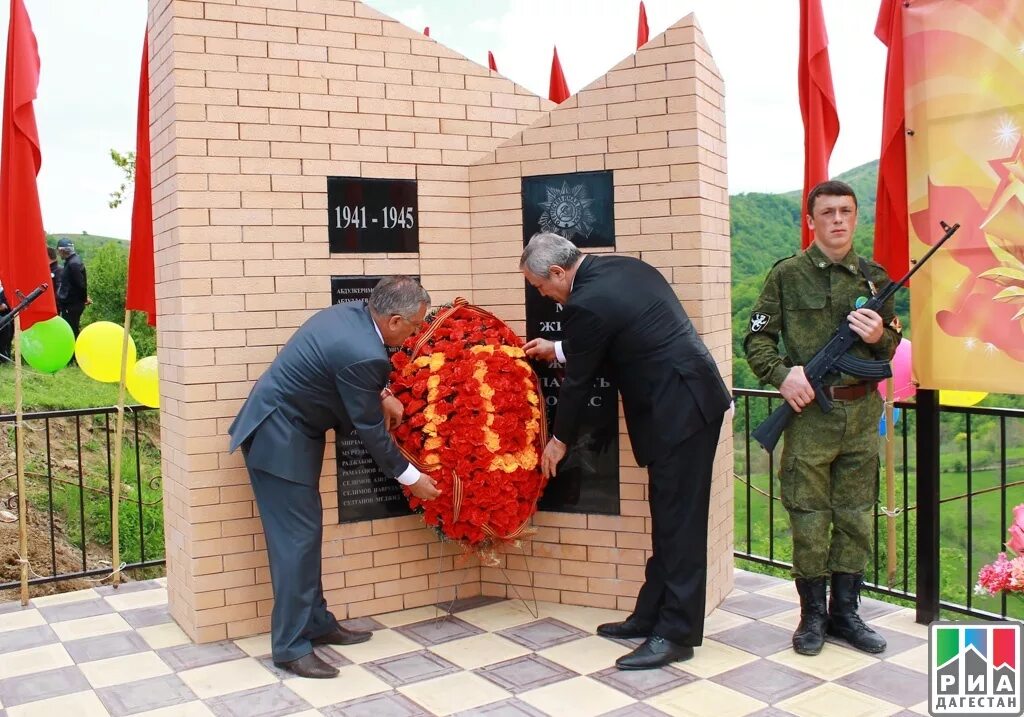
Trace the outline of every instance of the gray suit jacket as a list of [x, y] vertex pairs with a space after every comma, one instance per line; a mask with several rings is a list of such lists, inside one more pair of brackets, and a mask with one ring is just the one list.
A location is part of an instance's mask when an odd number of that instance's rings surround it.
[[229, 430], [231, 451], [244, 445], [247, 465], [297, 483], [317, 485], [322, 469], [326, 430], [334, 428], [341, 437], [354, 429], [374, 460], [386, 475], [398, 477], [408, 466], [385, 427], [379, 394], [386, 384], [391, 367], [387, 352], [373, 325], [366, 301], [337, 304], [318, 312], [303, 324], [289, 340], [266, 372], [259, 379]]

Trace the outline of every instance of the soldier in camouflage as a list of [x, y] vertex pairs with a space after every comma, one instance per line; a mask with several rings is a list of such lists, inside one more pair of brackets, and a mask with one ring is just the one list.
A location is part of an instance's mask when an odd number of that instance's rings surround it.
[[[886, 648], [885, 640], [862, 621], [857, 611], [864, 570], [869, 556], [879, 477], [878, 424], [883, 405], [874, 383], [838, 373], [826, 388], [834, 404], [830, 413], [822, 413], [802, 368], [826, 343], [842, 320], [863, 340], [849, 351], [861, 359], [890, 360], [901, 337], [891, 298], [880, 315], [860, 305], [891, 281], [882, 266], [858, 257], [852, 247], [858, 206], [853, 190], [843, 182], [827, 181], [813, 188], [807, 198], [807, 221], [815, 240], [803, 253], [780, 261], [772, 268], [753, 310], [744, 344], [748, 363], [761, 382], [775, 385], [796, 413], [785, 432], [780, 476], [782, 500], [790, 518], [793, 541], [793, 572], [801, 603], [801, 621], [793, 637], [793, 647], [799, 654], [816, 655], [822, 650], [825, 632], [845, 639], [856, 648], [876, 654]], [[826, 581], [831, 575], [831, 593], [826, 612]]]

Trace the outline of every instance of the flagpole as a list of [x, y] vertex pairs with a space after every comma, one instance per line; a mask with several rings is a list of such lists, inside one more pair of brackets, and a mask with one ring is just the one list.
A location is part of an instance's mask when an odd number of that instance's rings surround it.
[[125, 400], [128, 350], [130, 338], [130, 330], [131, 310], [126, 308], [124, 322], [124, 333], [121, 350], [121, 363], [115, 434], [115, 445], [113, 479], [111, 495], [111, 530], [112, 552], [111, 566], [112, 570], [112, 583], [116, 589], [121, 580], [121, 565], [119, 543], [119, 504], [120, 496]]
[[14, 317], [14, 340], [15, 400], [15, 433], [17, 470], [16, 475], [18, 499], [19, 531], [19, 555], [21, 590], [20, 594], [22, 606], [26, 606], [29, 600], [28, 585], [29, 566], [28, 561], [28, 540], [27, 529], [28, 517], [24, 467], [23, 396], [22, 387], [21, 344], [21, 323], [20, 314]]
[[886, 380], [886, 395], [884, 412], [886, 429], [885, 440], [886, 486], [887, 509], [886, 513], [887, 523], [887, 581], [890, 588], [894, 585], [896, 570], [896, 527], [895, 504], [895, 476], [894, 472], [895, 446], [893, 438], [894, 432], [894, 383], [893, 378], [889, 376]]

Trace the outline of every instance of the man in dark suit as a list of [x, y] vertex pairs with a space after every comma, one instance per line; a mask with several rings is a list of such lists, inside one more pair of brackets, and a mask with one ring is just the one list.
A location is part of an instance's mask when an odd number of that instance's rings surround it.
[[647, 637], [642, 645], [616, 662], [619, 669], [648, 669], [691, 658], [703, 635], [706, 581], [707, 526], [713, 465], [723, 419], [732, 401], [714, 361], [668, 283], [657, 269], [635, 258], [610, 255], [582, 255], [574, 244], [555, 234], [537, 234], [529, 241], [519, 264], [528, 282], [545, 296], [563, 305], [561, 343], [535, 338], [524, 347], [529, 357], [566, 363], [552, 435], [542, 457], [542, 470], [550, 478], [577, 436], [578, 418], [600, 368], [616, 382], [622, 397], [626, 424], [637, 463], [648, 468], [653, 550], [633, 613], [623, 622], [600, 625], [597, 634], [614, 638]]
[[264, 528], [275, 602], [272, 614], [272, 656], [276, 664], [302, 677], [325, 678], [337, 676], [338, 670], [314, 654], [315, 644], [352, 644], [368, 640], [371, 634], [344, 629], [327, 609], [321, 586], [322, 506], [319, 485], [327, 431], [333, 428], [342, 436], [354, 429], [381, 470], [408, 487], [417, 497], [427, 500], [439, 495], [433, 479], [414, 468], [402, 456], [388, 432], [401, 421], [402, 404], [385, 388], [391, 366], [385, 346], [398, 346], [421, 327], [430, 299], [426, 291], [410, 277], [396, 276], [383, 278], [373, 290], [369, 301], [338, 304], [316, 313], [297, 330], [258, 381], [229, 430], [231, 452], [241, 446]]
[[80, 332], [80, 320], [86, 306], [92, 303], [88, 293], [87, 275], [86, 268], [81, 258], [75, 251], [74, 245], [69, 238], [64, 237], [57, 241], [57, 253], [65, 260], [59, 285], [55, 285], [57, 302], [61, 315], [71, 327], [76, 338]]

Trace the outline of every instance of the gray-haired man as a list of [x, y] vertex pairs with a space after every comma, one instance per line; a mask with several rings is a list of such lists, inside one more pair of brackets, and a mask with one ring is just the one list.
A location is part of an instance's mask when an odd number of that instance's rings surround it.
[[370, 633], [344, 629], [327, 609], [321, 583], [322, 508], [319, 490], [326, 431], [336, 429], [342, 436], [354, 429], [381, 470], [409, 488], [415, 496], [428, 501], [440, 495], [433, 479], [414, 468], [403, 458], [388, 431], [401, 421], [402, 404], [385, 389], [391, 366], [385, 346], [399, 346], [421, 327], [431, 297], [415, 280], [404, 276], [382, 278], [367, 301], [338, 304], [315, 314], [297, 330], [256, 384], [229, 430], [231, 451], [241, 446], [265, 532], [275, 602], [271, 619], [273, 661], [301, 677], [326, 678], [337, 676], [338, 670], [314, 654], [315, 644], [352, 644], [370, 639]]

